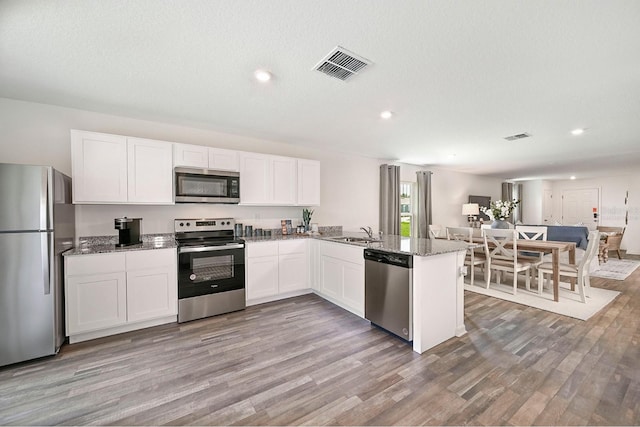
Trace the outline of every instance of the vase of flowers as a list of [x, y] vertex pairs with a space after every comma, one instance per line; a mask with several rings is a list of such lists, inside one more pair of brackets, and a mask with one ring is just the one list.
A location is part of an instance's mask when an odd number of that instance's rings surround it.
[[491, 218], [493, 221], [490, 228], [500, 228], [507, 229], [509, 228], [509, 224], [507, 220], [520, 202], [521, 201], [515, 199], [511, 201], [506, 201], [498, 200], [490, 203], [490, 207], [481, 207], [480, 210]]

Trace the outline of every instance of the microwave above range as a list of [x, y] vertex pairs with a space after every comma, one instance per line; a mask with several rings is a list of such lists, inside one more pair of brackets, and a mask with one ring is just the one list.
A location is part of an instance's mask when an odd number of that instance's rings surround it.
[[175, 203], [219, 203], [236, 204], [240, 202], [240, 194], [239, 173], [236, 172], [194, 168], [177, 167], [174, 169], [175, 175]]

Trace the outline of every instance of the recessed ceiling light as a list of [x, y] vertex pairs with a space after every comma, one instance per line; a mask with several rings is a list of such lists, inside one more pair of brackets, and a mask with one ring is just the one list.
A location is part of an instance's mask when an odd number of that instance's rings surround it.
[[578, 128], [579, 129], [575, 129], [570, 132], [574, 135], [580, 135], [584, 133], [584, 129]]
[[390, 119], [393, 115], [394, 113], [391, 111], [388, 110], [381, 112], [380, 117], [384, 119]]
[[570, 178], [571, 180], [575, 180], [576, 178], [576, 176], [571, 176]]
[[265, 82], [269, 81], [272, 77], [271, 73], [267, 71], [259, 69], [254, 72], [254, 75], [257, 80], [261, 82]]

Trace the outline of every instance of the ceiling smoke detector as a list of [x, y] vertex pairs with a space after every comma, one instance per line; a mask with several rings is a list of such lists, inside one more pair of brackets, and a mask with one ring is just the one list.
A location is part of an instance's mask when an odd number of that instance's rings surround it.
[[525, 133], [518, 134], [510, 136], [504, 137], [505, 140], [509, 141], [513, 141], [526, 138], [531, 137], [531, 134], [525, 132]]
[[314, 70], [321, 72], [327, 75], [344, 81], [358, 74], [368, 66], [372, 64], [372, 62], [340, 46], [336, 46], [333, 50], [326, 55], [323, 59], [314, 66]]

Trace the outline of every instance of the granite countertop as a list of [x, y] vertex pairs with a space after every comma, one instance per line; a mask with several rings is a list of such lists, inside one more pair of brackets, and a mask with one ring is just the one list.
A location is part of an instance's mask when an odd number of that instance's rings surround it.
[[363, 233], [337, 232], [325, 232], [321, 234], [285, 235], [275, 235], [271, 237], [258, 237], [244, 238], [247, 243], [256, 242], [263, 242], [283, 240], [290, 240], [304, 238], [312, 238], [342, 244], [382, 250], [388, 252], [407, 254], [419, 256], [428, 256], [460, 251], [468, 248], [467, 244], [463, 242], [436, 239], [416, 238], [403, 237], [396, 235], [384, 235], [381, 240], [377, 240], [369, 243], [359, 242], [349, 242], [337, 239], [339, 237], [350, 237], [363, 238], [368, 237]]
[[[381, 250], [388, 252], [407, 254], [418, 256], [428, 256], [460, 251], [468, 248], [467, 243], [440, 239], [413, 238], [394, 235], [385, 235], [380, 239], [367, 243], [363, 242], [351, 242], [335, 239], [341, 237], [350, 237], [363, 238], [368, 237], [363, 233], [343, 232], [339, 229], [329, 229], [319, 233], [297, 234], [290, 235], [274, 234], [269, 237], [243, 237], [246, 243], [250, 243], [305, 239], [312, 238], [336, 243]], [[81, 237], [79, 245], [67, 251], [63, 255], [68, 256], [119, 252], [137, 250], [147, 250], [176, 248], [177, 244], [172, 233], [165, 234], [151, 234], [142, 236], [143, 243], [125, 247], [116, 247], [117, 236], [103, 236]]]
[[[424, 238], [404, 237], [396, 235], [384, 235], [380, 240], [369, 243], [347, 242], [334, 239], [333, 236], [325, 236], [317, 237], [322, 240], [359, 246], [366, 248], [377, 249], [388, 252], [407, 254], [418, 256], [429, 256], [436, 255], [464, 250], [466, 251], [468, 247], [464, 242]], [[350, 237], [367, 237], [364, 234], [350, 233], [344, 235]]]
[[167, 234], [151, 234], [142, 236], [142, 243], [124, 247], [116, 247], [118, 236], [101, 236], [81, 237], [79, 245], [63, 253], [64, 256], [84, 255], [106, 253], [112, 253], [139, 250], [144, 250], [165, 249], [176, 248], [177, 244], [172, 233]]

